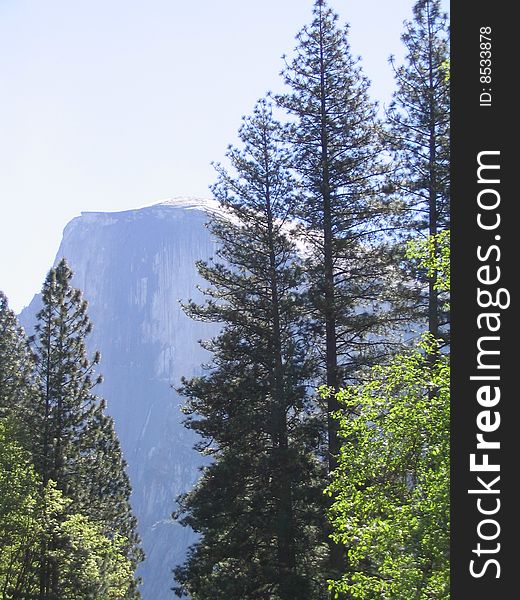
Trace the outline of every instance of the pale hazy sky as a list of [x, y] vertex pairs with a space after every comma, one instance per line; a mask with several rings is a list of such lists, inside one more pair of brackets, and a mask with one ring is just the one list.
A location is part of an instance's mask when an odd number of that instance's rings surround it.
[[[269, 90], [281, 90], [282, 54], [292, 52], [297, 31], [311, 20], [312, 0], [0, 0], [0, 289], [6, 293], [14, 310], [19, 311], [38, 290], [55, 256], [65, 224], [83, 211], [115, 211], [135, 208], [175, 196], [210, 196], [208, 187], [215, 179], [210, 162], [222, 160], [227, 144], [234, 141], [242, 114], [250, 114], [255, 102]], [[401, 34], [403, 21], [410, 18], [414, 0], [333, 0], [329, 3], [349, 25], [352, 51], [362, 57], [363, 70], [372, 82], [372, 96], [383, 104], [388, 102], [394, 85], [387, 59], [390, 54], [402, 56]]]

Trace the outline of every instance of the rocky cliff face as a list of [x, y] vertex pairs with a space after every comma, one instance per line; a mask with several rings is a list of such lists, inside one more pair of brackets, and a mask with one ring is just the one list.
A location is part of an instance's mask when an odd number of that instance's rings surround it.
[[[201, 283], [194, 262], [214, 255], [215, 245], [204, 225], [207, 220], [206, 211], [215, 207], [211, 202], [186, 199], [170, 201], [144, 208], [116, 213], [84, 213], [66, 226], [56, 260], [65, 257], [75, 273], [74, 285], [82, 290], [89, 303], [89, 312], [94, 328], [89, 343], [92, 350], [99, 349], [102, 356], [100, 370], [106, 379], [97, 392], [106, 398], [109, 412], [114, 418], [125, 456], [133, 489], [132, 501], [147, 558], [139, 570], [143, 580], [142, 594], [144, 600], [164, 600], [173, 598], [171, 569], [183, 560], [187, 546], [194, 540], [193, 534], [170, 519], [177, 495], [188, 490], [197, 478], [201, 457], [193, 449], [194, 435], [183, 427], [180, 407], [183, 401], [175, 391], [182, 377], [197, 374], [210, 356], [198, 344], [198, 339], [207, 339], [217, 332], [216, 326], [193, 321], [184, 315], [179, 301], [201, 298], [196, 286]], [[32, 303], [20, 316], [20, 320], [29, 332], [40, 301], [36, 296]]]

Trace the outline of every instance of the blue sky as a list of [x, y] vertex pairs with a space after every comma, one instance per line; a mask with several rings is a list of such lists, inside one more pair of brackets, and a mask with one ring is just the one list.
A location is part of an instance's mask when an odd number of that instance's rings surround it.
[[[296, 32], [311, 19], [313, 0], [0, 0], [0, 257], [0, 286], [17, 312], [37, 293], [57, 250], [65, 224], [83, 211], [115, 211], [139, 207], [174, 196], [210, 196], [208, 186], [215, 180], [210, 162], [222, 160], [227, 144], [234, 141], [241, 117], [269, 90], [281, 90], [282, 55], [292, 52]], [[372, 82], [372, 96], [383, 104], [389, 101], [394, 82], [387, 60], [389, 55], [403, 56], [400, 39], [403, 21], [410, 18], [414, 0], [330, 0], [330, 5], [339, 13], [341, 22], [349, 22], [352, 51], [362, 57], [363, 70]]]

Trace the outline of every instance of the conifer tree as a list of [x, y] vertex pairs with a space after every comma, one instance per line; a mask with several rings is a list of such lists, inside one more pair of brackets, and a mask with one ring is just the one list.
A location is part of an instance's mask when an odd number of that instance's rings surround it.
[[[394, 155], [394, 163], [397, 167], [392, 184], [403, 204], [399, 214], [400, 228], [411, 237], [418, 236], [436, 241], [437, 234], [449, 228], [450, 214], [449, 131], [450, 126], [449, 83], [445, 66], [449, 58], [449, 37], [447, 16], [442, 13], [439, 0], [418, 0], [413, 9], [413, 21], [406, 22], [402, 40], [406, 50], [405, 63], [399, 67], [391, 57], [396, 81], [396, 89], [392, 103], [387, 112], [387, 142]], [[437, 339], [447, 318], [438, 295], [435, 269], [426, 274], [418, 268], [416, 275], [420, 287], [423, 291], [418, 310], [414, 311], [413, 318], [427, 318], [429, 332]], [[436, 256], [439, 250], [435, 247]]]
[[25, 333], [19, 325], [14, 312], [9, 308], [7, 298], [0, 290], [0, 418], [8, 416], [15, 417], [20, 424], [25, 420], [28, 400], [31, 389], [31, 385], [33, 365], [33, 359]]
[[[298, 33], [294, 58], [286, 66], [282, 73], [288, 91], [278, 97], [278, 105], [288, 111], [291, 121], [287, 128], [287, 139], [292, 144], [294, 170], [304, 191], [294, 216], [302, 223], [302, 235], [308, 250], [305, 264], [308, 308], [317, 345], [322, 353], [321, 382], [334, 390], [357, 381], [360, 368], [387, 353], [381, 334], [390, 320], [381, 309], [382, 304], [390, 300], [387, 273], [389, 256], [383, 236], [387, 209], [379, 192], [382, 171], [380, 133], [375, 104], [369, 98], [369, 82], [363, 74], [357, 58], [352, 56], [348, 38], [348, 27], [339, 28], [337, 16], [323, 0], [315, 0], [312, 23]], [[341, 443], [335, 414], [339, 407], [335, 393], [326, 398], [324, 419], [327, 424], [328, 473], [336, 469]], [[331, 539], [328, 577], [335, 578], [345, 570], [345, 550]]]
[[[104, 414], [104, 402], [94, 395], [92, 388], [102, 380], [94, 371], [101, 357], [97, 351], [91, 359], [87, 357], [86, 338], [92, 329], [87, 313], [87, 304], [80, 291], [71, 286], [72, 272], [64, 259], [49, 272], [42, 290], [42, 308], [37, 316], [35, 350], [37, 396], [32, 416], [32, 426], [35, 433], [32, 447], [36, 469], [41, 477], [43, 491], [51, 481], [65, 497], [71, 500], [70, 510], [84, 515], [102, 526], [102, 532], [107, 535], [120, 535], [128, 540], [125, 551], [134, 568], [141, 557], [133, 518], [129, 506], [130, 487], [111, 419]], [[45, 539], [42, 543], [40, 571], [40, 600], [58, 597], [60, 580], [59, 565], [54, 558], [57, 549]]]
[[[80, 484], [82, 488], [79, 505], [81, 513], [100, 526], [100, 531], [111, 539], [117, 536], [120, 549], [129, 560], [134, 571], [144, 558], [144, 554], [140, 546], [140, 539], [137, 532], [137, 520], [132, 511], [129, 500], [131, 493], [131, 487], [127, 472], [127, 466], [115, 428], [113, 419], [106, 412], [106, 402], [101, 398], [96, 398], [98, 403], [93, 412], [91, 419], [86, 423], [83, 434], [82, 479]], [[134, 580], [130, 598], [139, 598], [137, 591], [138, 580]]]
[[210, 229], [219, 244], [217, 261], [197, 264], [201, 275], [210, 284], [205, 305], [189, 304], [186, 309], [193, 318], [223, 323], [222, 333], [205, 345], [214, 354], [210, 372], [184, 383], [183, 393], [187, 396], [187, 425], [203, 437], [198, 448], [213, 457], [194, 490], [181, 499], [180, 518], [202, 536], [190, 550], [186, 563], [176, 569], [177, 595], [188, 594], [192, 600], [240, 600], [247, 598], [298, 600], [325, 598], [324, 583], [317, 574], [324, 550], [321, 464], [314, 458], [320, 435], [308, 397], [307, 387], [314, 370], [303, 326], [300, 287], [303, 282], [296, 247], [289, 226], [289, 216], [297, 195], [294, 182], [288, 173], [288, 155], [278, 141], [282, 134], [267, 101], [261, 101], [239, 131], [242, 149], [230, 148], [227, 156], [233, 170], [229, 171], [217, 164], [218, 181], [212, 190], [225, 212], [211, 215]]
[[[287, 65], [282, 74], [290, 91], [278, 97], [278, 103], [292, 116], [293, 122], [286, 130], [293, 149], [293, 165], [304, 191], [295, 214], [304, 225], [304, 239], [310, 250], [306, 263], [309, 304], [314, 316], [314, 328], [323, 349], [324, 383], [335, 390], [350, 379], [360, 366], [364, 351], [372, 346], [367, 336], [378, 327], [378, 314], [373, 309], [375, 302], [386, 299], [383, 293], [383, 270], [375, 239], [383, 208], [375, 196], [378, 178], [381, 174], [379, 132], [375, 108], [368, 95], [369, 82], [363, 75], [357, 60], [351, 54], [346, 28], [338, 28], [338, 16], [321, 0], [315, 2], [313, 22], [298, 34], [294, 59]], [[334, 469], [339, 448], [337, 425], [331, 415], [338, 407], [331, 397], [328, 408], [329, 470]]]

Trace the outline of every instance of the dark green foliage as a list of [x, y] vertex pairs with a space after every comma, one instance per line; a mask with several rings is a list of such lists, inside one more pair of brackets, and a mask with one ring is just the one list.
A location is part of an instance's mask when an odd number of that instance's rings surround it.
[[49, 272], [42, 290], [42, 308], [37, 316], [36, 333], [34, 344], [36, 361], [38, 397], [34, 414], [34, 430], [43, 432], [35, 441], [33, 449], [37, 468], [42, 475], [44, 485], [51, 479], [56, 482], [60, 491], [80, 501], [82, 491], [80, 471], [84, 471], [84, 453], [90, 449], [83, 434], [97, 406], [97, 400], [91, 390], [102, 379], [93, 372], [101, 357], [97, 353], [92, 359], [88, 359], [85, 343], [86, 336], [91, 332], [91, 325], [87, 315], [87, 303], [82, 297], [80, 291], [71, 287], [72, 272], [63, 259], [57, 267]]
[[[193, 600], [247, 598], [298, 599], [327, 597], [322, 580], [331, 579], [334, 598], [407, 597], [419, 582], [425, 597], [445, 597], [447, 586], [447, 477], [448, 367], [435, 342], [387, 362], [397, 337], [427, 316], [430, 333], [437, 338], [450, 303], [441, 275], [450, 272], [446, 230], [449, 224], [449, 110], [446, 72], [447, 28], [437, 0], [419, 0], [403, 37], [408, 65], [395, 69], [398, 87], [388, 114], [389, 127], [383, 132], [357, 59], [352, 58], [347, 33], [324, 0], [315, 0], [313, 21], [298, 34], [295, 55], [282, 72], [288, 91], [275, 99], [288, 118], [283, 128], [273, 122], [265, 103], [261, 103], [239, 131], [244, 150], [229, 149], [232, 174], [217, 164], [219, 180], [212, 190], [226, 212], [212, 216], [210, 227], [220, 245], [220, 262], [199, 265], [200, 273], [209, 284], [207, 304], [187, 306], [191, 317], [223, 323], [222, 334], [205, 345], [214, 354], [209, 374], [184, 382], [189, 426], [202, 436], [198, 449], [212, 457], [194, 490], [180, 499], [179, 518], [201, 535], [184, 564], [176, 569], [179, 596], [188, 592]], [[325, 504], [315, 490], [328, 474], [332, 479]], [[318, 400], [308, 393], [317, 382], [326, 383], [328, 393]], [[332, 510], [332, 529], [320, 520], [327, 507]], [[338, 421], [336, 417], [346, 395], [352, 399]], [[392, 463], [385, 472], [386, 448], [390, 448]], [[439, 419], [425, 418], [428, 405]], [[418, 284], [410, 286], [410, 273]], [[400, 243], [412, 237], [415, 244]]]
[[[391, 257], [387, 242], [383, 237], [389, 209], [381, 199], [380, 189], [383, 170], [380, 130], [375, 107], [368, 94], [369, 83], [362, 73], [358, 60], [352, 56], [348, 39], [348, 28], [339, 28], [337, 16], [323, 0], [316, 0], [313, 22], [298, 34], [295, 55], [282, 74], [289, 91], [277, 98], [279, 105], [289, 113], [290, 123], [286, 128], [286, 138], [291, 145], [293, 169], [303, 190], [293, 216], [301, 223], [300, 232], [306, 246], [303, 264], [305, 272], [305, 304], [310, 316], [309, 325], [321, 358], [320, 381], [336, 391], [340, 386], [357, 381], [360, 367], [382, 358], [389, 351], [382, 334], [394, 318], [381, 309], [392, 299], [387, 275]], [[323, 419], [327, 427], [328, 471], [336, 469], [340, 446], [338, 423], [332, 416], [339, 408], [335, 393], [327, 397]], [[330, 540], [329, 577], [335, 577], [346, 568], [343, 549]]]
[[8, 300], [4, 294], [0, 291], [0, 417], [15, 416], [20, 423], [25, 422], [27, 405], [33, 373], [33, 359], [26, 336], [22, 329], [18, 324], [16, 317], [8, 305]]
[[213, 190], [225, 213], [212, 215], [210, 229], [219, 243], [218, 261], [199, 265], [199, 271], [211, 287], [204, 291], [208, 298], [204, 305], [188, 304], [187, 311], [194, 318], [223, 323], [222, 333], [205, 345], [213, 354], [213, 362], [207, 375], [184, 382], [183, 394], [187, 397], [187, 425], [203, 436], [198, 449], [212, 457], [195, 489], [180, 500], [181, 521], [201, 534], [200, 541], [193, 546], [184, 565], [176, 569], [177, 594], [188, 593], [193, 600], [261, 598], [302, 600], [325, 597], [324, 582], [318, 575], [325, 551], [323, 533], [322, 467], [315, 454], [320, 442], [320, 427], [306, 389], [315, 370], [305, 333], [301, 299], [302, 274], [288, 219], [296, 200], [295, 184], [288, 171], [288, 155], [279, 142], [281, 128], [273, 119], [270, 106], [262, 100], [239, 131], [243, 149], [230, 148], [228, 153], [232, 174], [217, 164], [219, 179]]
[[[293, 166], [303, 190], [294, 215], [302, 224], [301, 232], [308, 248], [305, 263], [308, 308], [313, 316], [312, 329], [318, 346], [322, 352], [323, 381], [333, 388], [352, 378], [371, 353], [382, 351], [374, 334], [380, 330], [382, 321], [378, 305], [389, 298], [385, 285], [385, 253], [380, 234], [387, 209], [377, 196], [382, 169], [379, 130], [375, 108], [368, 95], [369, 83], [362, 73], [357, 60], [351, 54], [346, 29], [339, 28], [337, 15], [321, 0], [315, 3], [313, 21], [298, 34], [295, 57], [282, 73], [290, 91], [278, 97], [278, 103], [293, 117], [285, 132], [293, 152]], [[337, 425], [329, 416], [337, 407], [332, 397], [328, 405], [330, 469], [334, 468], [339, 448]]]
[[[136, 531], [136, 522], [129, 505], [130, 485], [112, 419], [105, 414], [105, 403], [93, 393], [93, 387], [102, 380], [94, 373], [99, 360], [99, 352], [89, 360], [85, 345], [91, 326], [80, 291], [71, 287], [72, 272], [63, 259], [47, 276], [42, 292], [42, 308], [38, 314], [32, 353], [4, 296], [0, 296], [0, 425], [2, 429], [2, 460], [0, 464], [0, 530], [5, 551], [0, 557], [0, 580], [5, 598], [38, 598], [42, 600], [68, 600], [102, 598], [139, 599], [134, 571], [142, 556]], [[15, 532], [11, 523], [19, 523], [19, 531]], [[12, 463], [11, 467], [3, 460], [6, 456]]]
[[[398, 213], [399, 227], [404, 234], [410, 237], [429, 237], [435, 241], [436, 234], [450, 227], [450, 157], [449, 134], [450, 128], [449, 79], [446, 75], [446, 65], [449, 58], [449, 36], [447, 16], [441, 12], [439, 0], [418, 0], [413, 9], [413, 21], [405, 23], [405, 29], [402, 38], [406, 51], [405, 65], [396, 66], [391, 58], [396, 80], [396, 90], [393, 101], [387, 112], [386, 146], [393, 154], [395, 169], [391, 184], [402, 205]], [[436, 271], [427, 273], [408, 264], [411, 275], [416, 278], [418, 295], [411, 318], [427, 319], [430, 333], [437, 338], [442, 331], [445, 335], [448, 318], [436, 290]]]
[[[111, 419], [104, 414], [104, 402], [93, 394], [92, 388], [102, 380], [94, 371], [101, 357], [98, 352], [89, 360], [86, 349], [86, 339], [92, 327], [87, 314], [87, 302], [83, 299], [80, 290], [71, 287], [72, 272], [64, 259], [48, 274], [42, 290], [42, 308], [37, 316], [36, 337], [34, 344], [37, 369], [37, 399], [33, 416], [34, 430], [38, 432], [33, 444], [34, 460], [44, 486], [50, 481], [55, 482], [58, 490], [72, 500], [71, 510], [77, 511], [99, 524], [106, 535], [118, 535], [126, 539], [125, 555], [132, 560], [134, 569], [141, 557], [135, 528], [136, 524], [129, 506], [130, 487], [120, 449]], [[59, 565], [55, 560], [44, 558], [41, 565], [42, 584], [48, 592], [59, 578]]]

